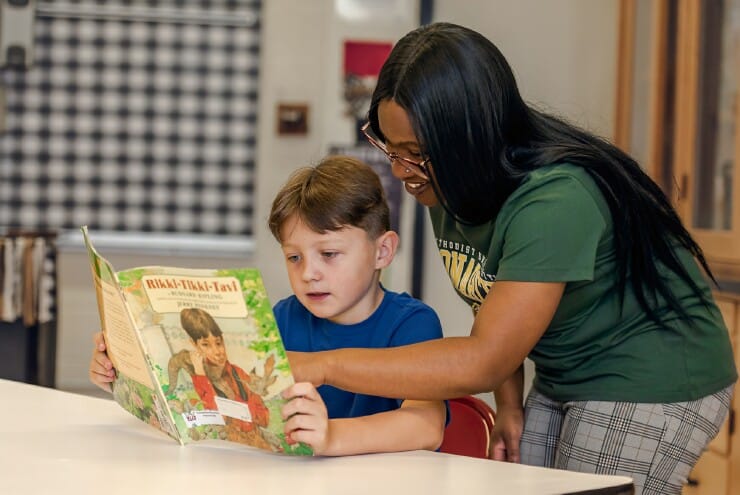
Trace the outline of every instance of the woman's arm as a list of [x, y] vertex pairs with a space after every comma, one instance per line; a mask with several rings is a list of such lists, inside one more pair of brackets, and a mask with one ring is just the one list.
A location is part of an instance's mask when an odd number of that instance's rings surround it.
[[283, 397], [291, 399], [283, 408], [283, 416], [288, 418], [285, 430], [291, 440], [308, 444], [312, 447], [316, 455], [331, 456], [414, 450], [435, 450], [441, 445], [445, 427], [446, 409], [443, 401], [421, 401], [405, 400], [400, 409], [354, 418], [328, 419], [326, 408], [320, 396], [313, 385], [306, 383], [298, 383], [285, 391]]
[[401, 347], [378, 349], [343, 349], [313, 353], [289, 353], [291, 368], [298, 381], [310, 381], [315, 385], [328, 384], [358, 393], [390, 397], [404, 397], [412, 399], [436, 400], [491, 391], [497, 388], [514, 373], [548, 327], [557, 308], [565, 287], [564, 283], [498, 281], [493, 284], [474, 321], [470, 336], [444, 338]]

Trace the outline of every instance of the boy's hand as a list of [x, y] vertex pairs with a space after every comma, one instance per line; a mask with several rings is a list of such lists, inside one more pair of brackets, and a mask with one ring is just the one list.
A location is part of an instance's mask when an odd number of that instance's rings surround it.
[[91, 382], [107, 392], [112, 392], [110, 384], [115, 379], [115, 371], [112, 363], [108, 357], [106, 351], [106, 346], [103, 334], [102, 332], [96, 332], [93, 337], [94, 345], [89, 370], [89, 378]]
[[287, 420], [284, 430], [290, 442], [302, 442], [312, 447], [315, 455], [321, 455], [329, 451], [330, 437], [330, 432], [328, 414], [325, 404], [316, 389], [311, 383], [301, 382], [293, 385], [282, 392], [282, 397], [289, 400], [282, 408], [282, 417]]

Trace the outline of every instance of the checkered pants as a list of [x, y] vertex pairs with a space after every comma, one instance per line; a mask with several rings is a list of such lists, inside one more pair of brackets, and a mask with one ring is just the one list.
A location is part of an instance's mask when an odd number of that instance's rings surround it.
[[659, 494], [679, 494], [691, 470], [708, 443], [715, 437], [728, 414], [732, 390], [731, 386], [714, 394], [693, 401], [661, 404], [595, 401], [556, 402], [532, 389], [526, 401], [524, 430], [520, 446], [522, 463], [581, 472], [630, 476], [634, 481], [636, 495]]

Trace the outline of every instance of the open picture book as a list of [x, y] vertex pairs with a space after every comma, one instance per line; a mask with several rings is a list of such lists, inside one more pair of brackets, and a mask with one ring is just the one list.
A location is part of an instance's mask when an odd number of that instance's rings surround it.
[[312, 455], [310, 446], [287, 441], [280, 409], [286, 401], [279, 394], [294, 382], [272, 309], [259, 271], [253, 268], [231, 269], [192, 269], [156, 266], [134, 268], [116, 272], [108, 261], [100, 256], [92, 244], [86, 227], [81, 227], [90, 260], [101, 323], [109, 356], [117, 372], [112, 385], [113, 397], [125, 410], [146, 423], [165, 432], [182, 444], [207, 439], [232, 441], [273, 452], [294, 455]]

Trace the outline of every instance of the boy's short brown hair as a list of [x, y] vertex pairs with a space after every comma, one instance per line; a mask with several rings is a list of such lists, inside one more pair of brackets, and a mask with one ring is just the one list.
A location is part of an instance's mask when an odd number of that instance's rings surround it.
[[366, 231], [369, 237], [374, 239], [390, 229], [390, 213], [382, 185], [376, 172], [368, 165], [352, 157], [339, 155], [325, 157], [317, 166], [300, 168], [292, 174], [277, 194], [273, 202], [268, 223], [271, 231], [278, 242], [282, 242], [281, 230], [285, 222], [293, 215], [297, 215], [304, 224], [316, 232], [321, 233], [339, 230], [348, 226], [360, 228]]

